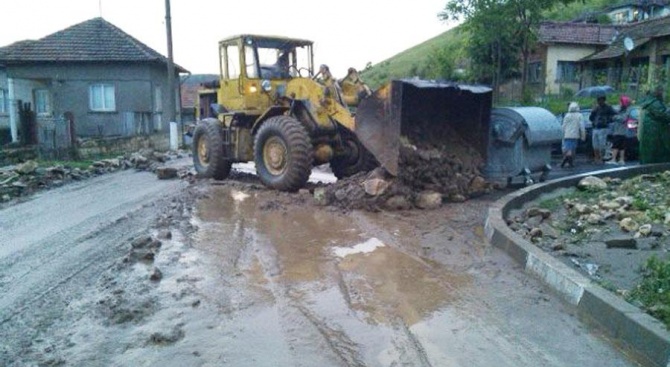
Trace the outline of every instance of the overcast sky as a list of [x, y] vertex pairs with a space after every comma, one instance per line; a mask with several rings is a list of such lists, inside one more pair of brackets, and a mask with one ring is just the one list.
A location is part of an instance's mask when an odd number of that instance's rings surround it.
[[[344, 76], [348, 67], [364, 68], [367, 62], [378, 63], [406, 49], [444, 32], [452, 26], [439, 20], [437, 16], [448, 0], [340, 0], [336, 1], [302, 0], [287, 0], [281, 1], [259, 0], [228, 1], [220, 0], [171, 0], [174, 61], [194, 73], [218, 73], [218, 41], [228, 36], [245, 33], [276, 35], [308, 39], [315, 42], [315, 64], [329, 64], [336, 77]], [[0, 47], [20, 40], [40, 38], [78, 23], [100, 16], [164, 55], [168, 55], [165, 25], [165, 0], [4, 0], [0, 17]]]

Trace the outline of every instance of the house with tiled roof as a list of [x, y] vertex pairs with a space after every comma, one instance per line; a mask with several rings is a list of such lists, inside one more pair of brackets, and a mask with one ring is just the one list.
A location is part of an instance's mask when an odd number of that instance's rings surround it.
[[531, 60], [528, 80], [537, 92], [551, 94], [574, 91], [587, 86], [607, 84], [622, 92], [638, 94], [643, 88], [649, 88], [651, 84], [667, 83], [670, 78], [670, 16], [663, 16], [632, 23], [609, 25], [587, 23], [557, 22], [546, 22], [541, 24], [538, 33], [538, 47]]
[[546, 94], [557, 94], [564, 90], [578, 90], [581, 85], [581, 71], [580, 60], [605, 48], [615, 36], [617, 31], [614, 26], [588, 23], [553, 22], [542, 22], [538, 31], [538, 45], [536, 51], [530, 60], [528, 80], [531, 86], [538, 92]]
[[[167, 131], [168, 127], [163, 117], [164, 107], [168, 105], [167, 78], [167, 58], [102, 18], [94, 18], [36, 40], [22, 41], [0, 48], [0, 128], [10, 126], [13, 140], [18, 138], [26, 122], [22, 120], [27, 116], [33, 116], [37, 138], [42, 138], [42, 133], [66, 123], [69, 136], [73, 138], [124, 136], [132, 136]], [[188, 72], [176, 64], [175, 69], [175, 80], [179, 80], [179, 74]]]
[[666, 16], [628, 24], [618, 27], [616, 35], [606, 47], [580, 60], [581, 66], [584, 71], [583, 82], [587, 84], [604, 83], [616, 86], [618, 90], [626, 92], [637, 92], [652, 85], [670, 82], [670, 16]]
[[634, 0], [630, 1], [625, 1], [609, 6], [605, 11], [614, 24], [626, 24], [670, 15], [670, 0]]

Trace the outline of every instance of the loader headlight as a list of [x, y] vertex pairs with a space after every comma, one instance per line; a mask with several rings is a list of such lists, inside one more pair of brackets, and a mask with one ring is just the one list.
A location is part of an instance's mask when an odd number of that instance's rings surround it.
[[272, 85], [270, 81], [266, 79], [261, 82], [261, 87], [263, 91], [268, 92], [272, 90]]
[[256, 93], [258, 91], [258, 87], [257, 89], [256, 85], [251, 85], [249, 88], [249, 92], [252, 93]]

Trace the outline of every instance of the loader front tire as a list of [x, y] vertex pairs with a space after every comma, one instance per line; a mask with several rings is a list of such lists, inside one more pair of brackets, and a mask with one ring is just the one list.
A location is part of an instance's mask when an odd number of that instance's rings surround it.
[[379, 164], [372, 154], [359, 142], [352, 138], [345, 138], [344, 143], [347, 147], [348, 154], [343, 156], [336, 157], [330, 162], [330, 166], [333, 173], [338, 179], [349, 177], [357, 173], [370, 171], [379, 166]]
[[194, 167], [198, 176], [204, 178], [213, 178], [217, 180], [221, 180], [225, 179], [229, 176], [232, 166], [232, 162], [226, 159], [224, 152], [224, 147], [222, 133], [222, 128], [219, 121], [215, 119], [207, 119], [197, 125], [193, 137], [193, 155]]
[[312, 164], [312, 149], [309, 134], [299, 121], [291, 117], [282, 115], [270, 118], [259, 127], [254, 143], [254, 155], [257, 175], [265, 186], [282, 191], [295, 191], [303, 187], [307, 181], [311, 172]]

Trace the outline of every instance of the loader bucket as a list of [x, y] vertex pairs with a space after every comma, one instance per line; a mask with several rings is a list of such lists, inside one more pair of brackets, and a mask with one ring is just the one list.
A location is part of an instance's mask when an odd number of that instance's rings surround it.
[[489, 87], [475, 86], [419, 80], [395, 80], [381, 88], [359, 104], [356, 114], [356, 122], [355, 133], [363, 145], [376, 157], [379, 162], [391, 175], [398, 176], [400, 137], [404, 137], [412, 144], [426, 143], [436, 145], [448, 143], [455, 133], [469, 144], [486, 160], [492, 100], [492, 92]]

